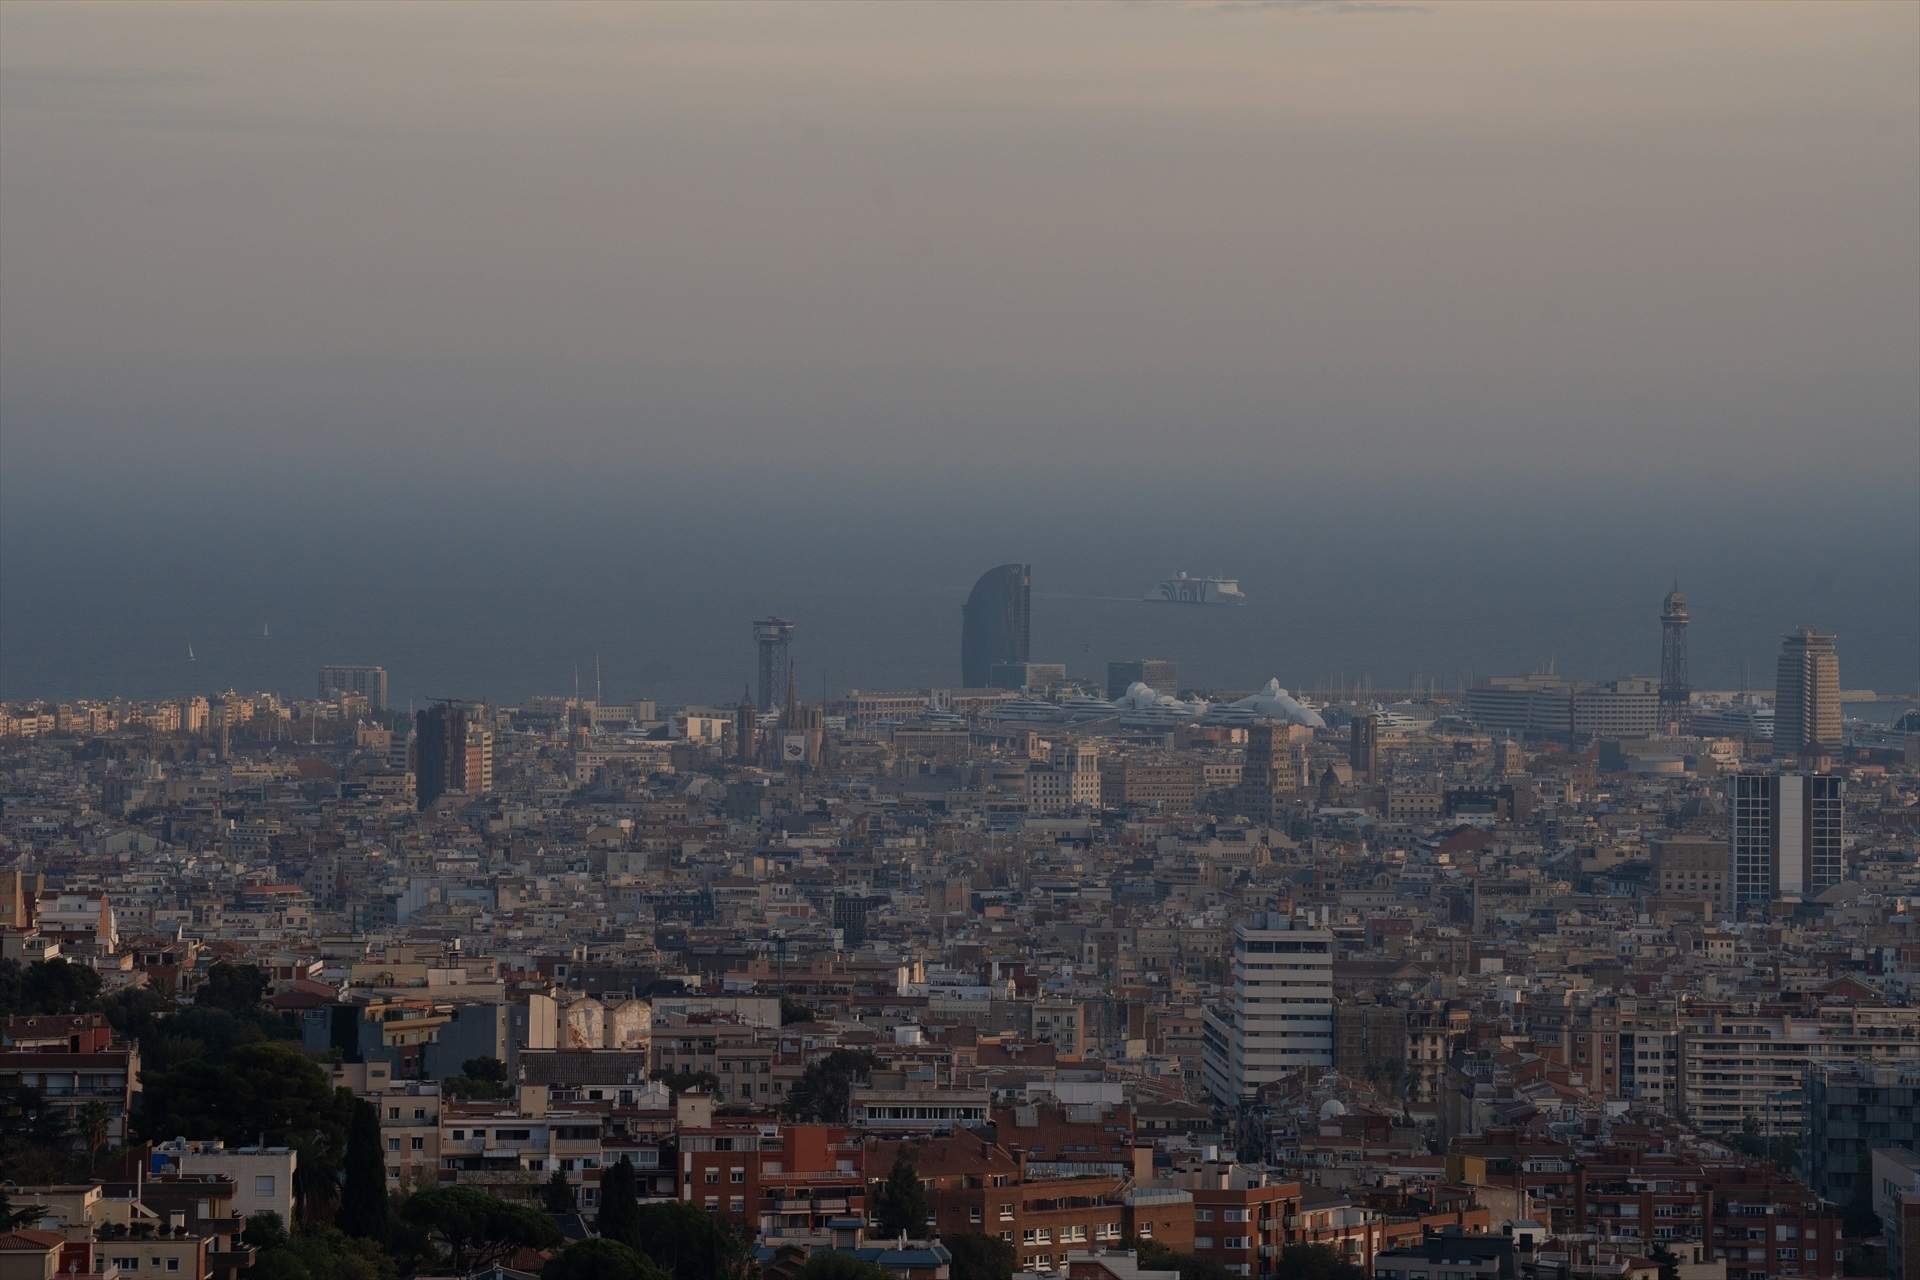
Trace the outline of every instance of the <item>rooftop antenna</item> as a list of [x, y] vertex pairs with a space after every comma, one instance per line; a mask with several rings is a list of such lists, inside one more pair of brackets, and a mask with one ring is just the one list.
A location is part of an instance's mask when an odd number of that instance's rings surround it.
[[600, 659], [597, 650], [594, 655], [596, 706], [603, 701]]

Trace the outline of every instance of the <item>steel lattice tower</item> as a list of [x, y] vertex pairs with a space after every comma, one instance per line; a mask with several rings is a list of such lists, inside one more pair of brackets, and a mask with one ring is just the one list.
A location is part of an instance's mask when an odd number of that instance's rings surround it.
[[1690, 702], [1687, 635], [1689, 619], [1686, 598], [1676, 583], [1664, 599], [1661, 614], [1662, 636], [1661, 676], [1659, 693], [1662, 724], [1683, 729], [1687, 721]]
[[785, 703], [790, 669], [790, 644], [795, 625], [777, 616], [754, 620], [753, 626], [758, 652], [757, 711], [764, 712], [776, 709]]

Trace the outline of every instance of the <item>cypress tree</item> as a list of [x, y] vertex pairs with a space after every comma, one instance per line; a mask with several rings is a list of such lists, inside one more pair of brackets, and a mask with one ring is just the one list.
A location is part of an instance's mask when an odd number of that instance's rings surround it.
[[602, 1237], [637, 1249], [640, 1223], [637, 1173], [631, 1161], [623, 1156], [616, 1164], [603, 1169], [600, 1190], [600, 1204], [595, 1228]]
[[365, 1100], [356, 1100], [353, 1105], [344, 1162], [345, 1182], [339, 1209], [338, 1227], [348, 1235], [384, 1243], [389, 1233], [389, 1209], [379, 1116], [374, 1106]]

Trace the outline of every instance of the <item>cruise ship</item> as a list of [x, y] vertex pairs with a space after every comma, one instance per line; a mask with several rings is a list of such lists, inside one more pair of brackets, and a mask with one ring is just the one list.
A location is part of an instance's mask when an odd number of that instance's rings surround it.
[[1182, 572], [1166, 580], [1143, 597], [1144, 601], [1211, 606], [1244, 605], [1248, 601], [1237, 580], [1217, 577], [1196, 578]]
[[1702, 702], [1692, 706], [1687, 717], [1690, 732], [1699, 736], [1747, 737], [1759, 740], [1771, 740], [1774, 729], [1774, 708], [1758, 698], [1744, 696], [1738, 699], [1713, 703]]

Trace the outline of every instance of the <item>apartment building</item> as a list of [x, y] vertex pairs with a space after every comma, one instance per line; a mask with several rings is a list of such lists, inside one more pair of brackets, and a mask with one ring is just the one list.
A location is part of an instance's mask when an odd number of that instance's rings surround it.
[[1516, 1280], [1519, 1274], [1514, 1241], [1508, 1236], [1478, 1235], [1455, 1231], [1428, 1232], [1419, 1243], [1380, 1251], [1373, 1259], [1374, 1280]]
[[108, 1111], [107, 1139], [116, 1145], [128, 1141], [128, 1119], [133, 1097], [139, 1088], [140, 1062], [137, 1046], [117, 1042], [100, 1014], [77, 1015], [0, 1019], [0, 1089], [28, 1088], [38, 1091], [46, 1102], [62, 1111], [73, 1129], [79, 1111], [91, 1104], [103, 1104]]
[[1268, 1277], [1277, 1274], [1281, 1253], [1289, 1238], [1290, 1225], [1301, 1209], [1303, 1192], [1300, 1182], [1279, 1178], [1258, 1167], [1235, 1165], [1207, 1165], [1183, 1179], [1193, 1199], [1193, 1254], [1221, 1266], [1231, 1275]]
[[1852, 1060], [1920, 1065], [1920, 1007], [1833, 1006], [1811, 1016], [1713, 1005], [1685, 1010], [1679, 1018], [1679, 1115], [1707, 1134], [1732, 1134], [1751, 1122], [1763, 1133], [1799, 1133], [1805, 1124], [1804, 1087], [1809, 1071], [1820, 1064]]
[[297, 1166], [297, 1154], [291, 1147], [257, 1146], [230, 1147], [218, 1140], [177, 1140], [152, 1147], [150, 1160], [153, 1173], [173, 1171], [187, 1175], [217, 1175], [230, 1179], [234, 1187], [233, 1212], [242, 1220], [261, 1213], [277, 1213], [284, 1224], [294, 1222], [294, 1177]]
[[1841, 1213], [1800, 1183], [1763, 1164], [1728, 1159], [1711, 1147], [1704, 1156], [1687, 1149], [1652, 1152], [1631, 1148], [1564, 1149], [1523, 1137], [1516, 1131], [1500, 1131], [1469, 1143], [1457, 1139], [1453, 1145], [1463, 1173], [1475, 1158], [1463, 1154], [1470, 1148], [1506, 1165], [1505, 1187], [1556, 1235], [1575, 1235], [1640, 1252], [1664, 1245], [1684, 1254], [1692, 1245], [1709, 1261], [1725, 1261], [1728, 1280], [1772, 1280], [1776, 1277], [1834, 1278], [1843, 1272]]
[[875, 1072], [868, 1085], [853, 1089], [849, 1123], [865, 1133], [880, 1135], [937, 1134], [985, 1123], [990, 1113], [990, 1095], [988, 1089], [955, 1087], [928, 1080], [906, 1079], [895, 1073]]
[[1888, 1275], [1896, 1280], [1916, 1280], [1920, 1273], [1920, 1209], [1920, 1153], [1910, 1148], [1893, 1148], [1873, 1151], [1869, 1172], [1872, 1182], [1872, 1206], [1879, 1220], [1887, 1247]]
[[1812, 1189], [1831, 1202], [1846, 1204], [1863, 1190], [1859, 1184], [1863, 1168], [1883, 1150], [1920, 1153], [1920, 1057], [1885, 1062], [1845, 1061], [1816, 1063], [1806, 1071], [1804, 1175]]
[[824, 1236], [835, 1219], [865, 1218], [867, 1188], [858, 1147], [845, 1127], [813, 1124], [784, 1125], [743, 1119], [678, 1130], [679, 1198], [728, 1219], [741, 1228], [785, 1240]]
[[602, 1143], [604, 1117], [602, 1109], [585, 1106], [550, 1107], [545, 1086], [523, 1086], [514, 1101], [445, 1102], [440, 1115], [441, 1183], [468, 1186], [506, 1198], [533, 1199], [554, 1170], [560, 1171], [579, 1189], [589, 1171], [601, 1169], [606, 1161]]
[[357, 1064], [336, 1064], [332, 1069], [333, 1082], [374, 1106], [380, 1118], [383, 1155], [389, 1189], [406, 1190], [438, 1182], [441, 1166], [440, 1135], [441, 1087], [437, 1081], [394, 1080], [390, 1063], [377, 1061]]
[[1333, 1065], [1333, 933], [1281, 915], [1268, 914], [1234, 929], [1231, 1003], [1207, 1009], [1203, 1034], [1203, 1077], [1208, 1092], [1220, 1105], [1234, 1107], [1266, 1085], [1303, 1068]]
[[1101, 804], [1108, 808], [1144, 808], [1184, 813], [1191, 808], [1202, 786], [1201, 771], [1192, 762], [1152, 761], [1125, 757], [1103, 760], [1101, 767]]

